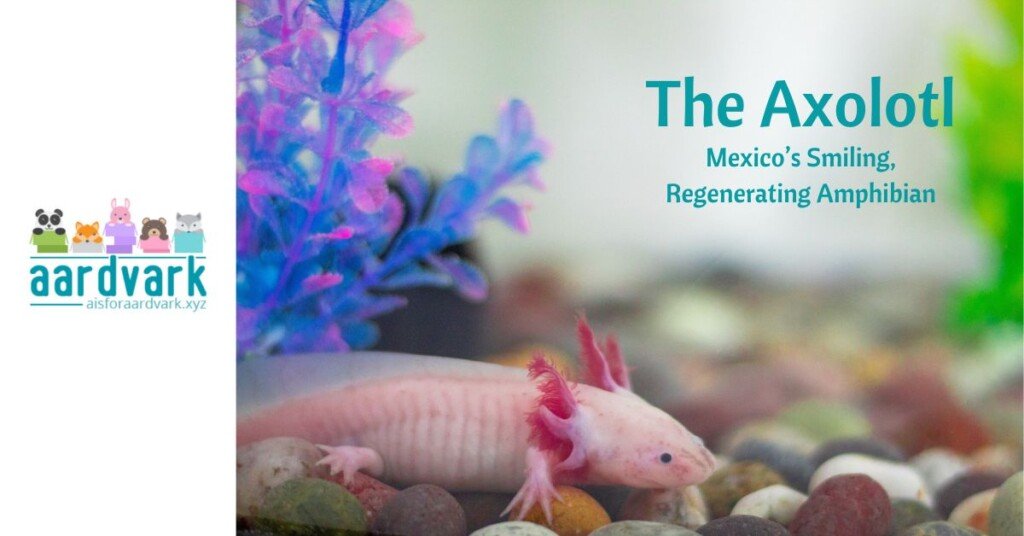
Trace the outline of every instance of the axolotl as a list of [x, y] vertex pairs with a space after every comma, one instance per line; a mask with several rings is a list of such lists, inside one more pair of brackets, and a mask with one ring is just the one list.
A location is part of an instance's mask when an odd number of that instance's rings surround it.
[[537, 503], [550, 520], [552, 502], [560, 499], [556, 484], [623, 485], [638, 488], [671, 488], [703, 482], [715, 468], [715, 458], [700, 440], [675, 419], [631, 392], [629, 376], [614, 336], [600, 344], [582, 316], [577, 325], [582, 367], [581, 383], [569, 382], [544, 356], [536, 355], [527, 370], [465, 360], [386, 353], [319, 354], [242, 362], [238, 371], [239, 419], [237, 425], [238, 446], [276, 436], [302, 437], [318, 445], [326, 455], [319, 461], [348, 483], [358, 470], [400, 486], [429, 482], [452, 491], [517, 492], [503, 514], [514, 512], [521, 518]]

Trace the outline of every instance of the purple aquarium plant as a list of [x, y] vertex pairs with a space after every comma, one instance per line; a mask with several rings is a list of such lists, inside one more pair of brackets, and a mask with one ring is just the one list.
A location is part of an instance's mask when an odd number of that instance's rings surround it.
[[344, 351], [372, 346], [379, 336], [373, 319], [405, 305], [401, 290], [419, 286], [453, 287], [464, 297], [477, 301], [487, 294], [487, 283], [479, 269], [460, 257], [442, 253], [447, 247], [471, 240], [481, 219], [495, 218], [518, 232], [527, 231], [526, 206], [503, 195], [506, 187], [519, 183], [542, 187], [536, 171], [546, 151], [544, 142], [534, 135], [531, 114], [523, 103], [513, 100], [501, 109], [496, 136], [478, 135], [469, 142], [462, 171], [435, 186], [420, 171], [372, 154], [369, 149], [379, 134], [402, 137], [413, 131], [412, 117], [398, 105], [408, 94], [388, 86], [385, 76], [396, 58], [419, 40], [408, 8], [395, 0], [242, 0], [239, 9], [237, 93], [237, 244], [238, 352], [240, 357], [308, 351]]

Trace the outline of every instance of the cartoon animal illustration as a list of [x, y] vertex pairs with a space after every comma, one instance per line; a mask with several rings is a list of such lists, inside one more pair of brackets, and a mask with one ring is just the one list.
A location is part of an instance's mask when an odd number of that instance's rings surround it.
[[201, 213], [191, 214], [186, 214], [176, 213], [176, 225], [174, 235], [174, 251], [177, 253], [202, 253], [205, 240], [205, 236], [202, 227]]
[[700, 439], [670, 415], [643, 400], [631, 390], [628, 372], [614, 336], [600, 344], [582, 316], [577, 327], [583, 371], [581, 384], [571, 383], [539, 354], [526, 370], [479, 362], [391, 353], [313, 354], [274, 360], [253, 360], [237, 365], [238, 416], [236, 443], [240, 446], [276, 436], [298, 436], [320, 445], [326, 456], [319, 462], [348, 482], [358, 470], [402, 486], [415, 483], [430, 483], [455, 491], [517, 492], [507, 510], [522, 518], [533, 505], [539, 504], [550, 521], [552, 503], [560, 499], [555, 484], [591, 484], [666, 489], [701, 483], [715, 470], [716, 460]]
[[72, 239], [73, 243], [92, 243], [101, 244], [103, 239], [99, 232], [99, 222], [97, 221], [87, 225], [80, 222], [76, 222], [76, 234]]
[[125, 200], [124, 205], [118, 205], [115, 197], [111, 199], [111, 205], [110, 224], [131, 224], [130, 201], [127, 197]]
[[111, 205], [110, 221], [105, 225], [104, 235], [113, 239], [107, 243], [106, 250], [108, 254], [130, 254], [136, 242], [136, 225], [131, 221], [130, 206], [130, 200], [126, 197], [123, 205], [117, 205], [117, 198], [112, 198]]
[[142, 219], [142, 230], [139, 239], [139, 246], [143, 252], [150, 253], [169, 253], [169, 237], [165, 218], [151, 219], [147, 217]]
[[191, 233], [203, 233], [202, 227], [201, 213], [197, 213], [193, 215], [177, 213], [176, 216], [177, 222], [176, 231]]
[[51, 230], [56, 234], [61, 235], [65, 234], [65, 229], [59, 226], [63, 215], [62, 210], [58, 208], [49, 213], [43, 209], [38, 209], [35, 213], [39, 226], [33, 229], [33, 234], [39, 235], [43, 233], [47, 230]]
[[102, 253], [103, 249], [103, 238], [99, 232], [99, 222], [97, 221], [87, 225], [79, 221], [75, 223], [76, 232], [72, 239], [71, 250], [76, 253]]
[[39, 208], [35, 213], [36, 221], [39, 225], [34, 228], [30, 243], [36, 247], [38, 253], [68, 253], [68, 248], [66, 231], [60, 224], [64, 214], [58, 207], [51, 212]]

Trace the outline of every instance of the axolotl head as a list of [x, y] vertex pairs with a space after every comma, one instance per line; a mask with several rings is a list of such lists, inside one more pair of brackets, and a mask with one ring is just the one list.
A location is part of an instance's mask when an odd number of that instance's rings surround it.
[[671, 488], [701, 483], [715, 470], [715, 458], [699, 438], [668, 414], [629, 392], [611, 393], [583, 385], [579, 390], [579, 411], [585, 425], [578, 439], [586, 454], [587, 480], [594, 483], [616, 484], [639, 488]]
[[530, 370], [532, 377], [542, 379], [537, 409], [531, 414], [532, 440], [559, 460], [556, 469], [591, 484], [614, 484], [640, 488], [674, 488], [703, 482], [715, 470], [715, 458], [700, 439], [670, 415], [648, 403], [631, 391], [628, 375], [614, 338], [610, 336], [603, 348], [598, 344], [585, 320], [580, 318], [579, 329], [584, 383], [572, 387], [551, 365], [541, 358], [535, 359]]

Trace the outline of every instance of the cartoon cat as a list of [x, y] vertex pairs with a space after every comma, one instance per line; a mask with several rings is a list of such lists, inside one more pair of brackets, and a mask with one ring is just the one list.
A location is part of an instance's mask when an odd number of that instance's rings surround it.
[[143, 218], [142, 223], [142, 229], [139, 241], [139, 246], [144, 253], [169, 253], [169, 238], [167, 230], [165, 218], [159, 218], [155, 220], [148, 218]]
[[176, 213], [176, 225], [174, 235], [174, 251], [177, 253], [202, 253], [205, 240], [204, 232], [202, 228], [201, 213], [193, 214], [195, 215]]

